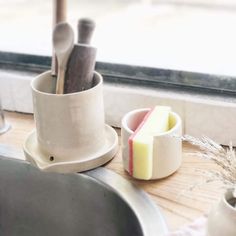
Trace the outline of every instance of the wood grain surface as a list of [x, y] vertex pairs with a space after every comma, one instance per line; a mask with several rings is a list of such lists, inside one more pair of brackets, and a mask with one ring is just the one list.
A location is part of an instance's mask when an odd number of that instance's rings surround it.
[[[184, 144], [183, 155], [183, 163], [180, 169], [176, 173], [165, 179], [152, 181], [145, 181], [135, 180], [128, 175], [126, 171], [123, 170], [121, 151], [115, 156], [113, 160], [103, 166], [111, 170], [112, 170], [146, 191], [154, 202], [159, 206], [166, 220], [170, 230], [175, 230], [187, 223], [188, 223], [208, 212], [211, 207], [220, 197], [224, 190], [219, 188], [218, 184], [207, 184], [201, 185], [196, 189], [190, 192], [189, 188], [194, 184], [203, 182], [205, 178], [197, 169], [203, 169], [208, 170], [216, 168], [215, 164], [208, 161], [202, 160], [194, 155], [194, 150], [191, 146]], [[30, 131], [35, 127], [32, 115], [9, 112], [5, 112], [6, 119], [12, 126], [10, 131], [0, 136], [0, 155], [6, 155], [10, 153], [14, 157], [24, 159], [22, 148], [23, 143]], [[119, 136], [121, 130], [117, 129]]]

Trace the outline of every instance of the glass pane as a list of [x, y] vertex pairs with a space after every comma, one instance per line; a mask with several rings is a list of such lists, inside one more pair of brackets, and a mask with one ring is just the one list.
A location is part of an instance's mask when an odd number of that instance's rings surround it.
[[[236, 64], [235, 60], [236, 50], [236, 0], [230, 0], [158, 0], [68, 0], [68, 20], [76, 32], [77, 19], [85, 16], [93, 18], [97, 24], [92, 43], [98, 48], [97, 60], [101, 61], [154, 67], [230, 75], [236, 75]], [[0, 0], [0, 27], [1, 31], [0, 50], [42, 55], [51, 55], [52, 1], [20, 0]]]

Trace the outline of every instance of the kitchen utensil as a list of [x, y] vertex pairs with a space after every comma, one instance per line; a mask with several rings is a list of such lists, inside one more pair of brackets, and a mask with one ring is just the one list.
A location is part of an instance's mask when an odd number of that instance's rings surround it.
[[[58, 23], [62, 22], [64, 22], [66, 21], [67, 5], [67, 0], [54, 0], [53, 3], [53, 29]], [[55, 76], [57, 75], [57, 71], [58, 67], [55, 52], [53, 48], [53, 52], [51, 66], [51, 73], [54, 77]]]
[[74, 47], [68, 62], [66, 74], [65, 81], [64, 93], [71, 93], [85, 90], [91, 88], [93, 85], [93, 72], [95, 67], [96, 53], [96, 48], [91, 46], [90, 47], [90, 42], [95, 26], [95, 22], [90, 19], [85, 18], [78, 21], [78, 43]]
[[71, 27], [68, 23], [64, 22], [61, 22], [55, 26], [53, 33], [53, 43], [55, 51], [56, 57], [57, 55], [58, 67], [58, 72], [56, 89], [56, 93], [59, 94], [63, 94], [64, 88], [64, 81], [66, 68], [68, 60], [69, 57], [73, 48], [74, 40], [74, 35], [73, 31]]

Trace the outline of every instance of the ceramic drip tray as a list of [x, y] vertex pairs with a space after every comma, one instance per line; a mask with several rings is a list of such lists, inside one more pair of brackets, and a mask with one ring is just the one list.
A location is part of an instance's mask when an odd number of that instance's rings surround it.
[[66, 236], [78, 235], [95, 236], [103, 236], [107, 235], [118, 236], [137, 236], [141, 235], [146, 236], [160, 236], [166, 234], [166, 225], [159, 211], [146, 194], [142, 191], [115, 173], [102, 168], [86, 172], [82, 174], [68, 174], [50, 173], [42, 172], [30, 165], [26, 162], [8, 158], [4, 158], [0, 156], [0, 198], [1, 210], [0, 225], [1, 235], [7, 235], [16, 236], [20, 235], [29, 236], [55, 235]]
[[97, 152], [95, 154], [84, 156], [86, 157], [81, 158], [79, 154], [74, 160], [65, 160], [63, 161], [55, 159], [53, 155], [43, 152], [38, 143], [37, 139], [37, 135], [35, 130], [30, 133], [25, 142], [23, 147], [26, 159], [33, 165], [43, 171], [65, 173], [71, 173], [80, 172], [95, 168], [104, 164], [110, 160], [117, 153], [118, 149], [118, 137], [116, 131], [110, 126], [106, 125], [105, 130], [107, 139], [106, 140], [103, 147]]

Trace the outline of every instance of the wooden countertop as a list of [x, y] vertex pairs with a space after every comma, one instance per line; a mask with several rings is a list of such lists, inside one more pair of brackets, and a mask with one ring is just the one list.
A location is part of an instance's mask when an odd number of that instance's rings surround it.
[[[216, 168], [215, 164], [204, 160], [203, 161], [189, 152], [193, 152], [193, 148], [191, 146], [184, 144], [183, 153], [183, 163], [180, 169], [176, 173], [165, 179], [153, 181], [141, 181], [132, 179], [124, 170], [122, 164], [121, 151], [116, 155], [114, 159], [104, 166], [105, 167], [114, 171], [137, 185], [147, 192], [157, 205], [161, 208], [170, 230], [174, 230], [195, 219], [208, 212], [210, 208], [220, 197], [223, 191], [215, 184], [205, 184], [190, 192], [189, 189], [195, 182], [202, 182], [204, 178], [201, 173], [195, 171], [198, 169], [211, 169]], [[5, 117], [12, 127], [10, 131], [0, 136], [0, 155], [12, 154], [12, 156], [19, 158], [24, 158], [22, 147], [24, 141], [29, 133], [34, 127], [33, 115], [13, 112], [5, 112]], [[117, 130], [118, 134], [120, 133], [118, 128]]]

